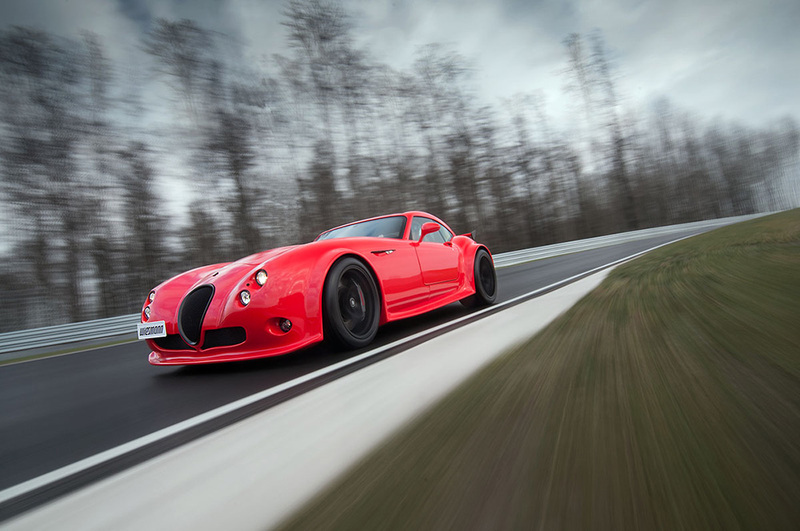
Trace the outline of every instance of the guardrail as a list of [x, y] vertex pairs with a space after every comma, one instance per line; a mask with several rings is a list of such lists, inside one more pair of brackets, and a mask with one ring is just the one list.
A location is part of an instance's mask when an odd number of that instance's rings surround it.
[[121, 335], [135, 333], [136, 326], [141, 316], [137, 313], [107, 318], [59, 325], [18, 331], [0, 334], [0, 354], [16, 351], [50, 347], [75, 342], [110, 338]]
[[[77, 342], [112, 338], [135, 333], [136, 325], [140, 320], [140, 313], [108, 318], [18, 331], [0, 334], [0, 354], [57, 346]], [[708, 229], [761, 216], [767, 214], [756, 214], [653, 228], [621, 233], [509, 252], [494, 255], [495, 266], [499, 268], [507, 267], [530, 261], [632, 241], [694, 229]]]
[[768, 214], [756, 214], [752, 215], [739, 216], [645, 229], [590, 238], [497, 254], [494, 258], [495, 265], [499, 268], [511, 266], [530, 261], [598, 248], [647, 238], [695, 229], [709, 229], [758, 217]]

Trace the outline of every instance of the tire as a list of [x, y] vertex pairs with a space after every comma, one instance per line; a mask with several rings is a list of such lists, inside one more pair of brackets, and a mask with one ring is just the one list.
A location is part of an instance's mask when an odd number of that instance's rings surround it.
[[496, 301], [497, 293], [497, 280], [495, 268], [491, 257], [485, 249], [481, 248], [476, 252], [474, 264], [474, 272], [475, 294], [460, 301], [465, 307], [472, 307], [487, 306], [492, 304]]
[[325, 327], [324, 333], [326, 339], [330, 339], [334, 345], [347, 349], [361, 348], [371, 343], [377, 333], [380, 315], [380, 300], [377, 285], [374, 278], [361, 261], [350, 256], [336, 262], [330, 270], [326, 278], [323, 293], [323, 311]]

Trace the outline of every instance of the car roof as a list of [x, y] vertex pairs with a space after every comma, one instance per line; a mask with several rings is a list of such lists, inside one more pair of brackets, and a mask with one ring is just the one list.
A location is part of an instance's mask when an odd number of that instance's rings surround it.
[[407, 212], [387, 214], [358, 220], [327, 229], [319, 234], [322, 234], [344, 227], [367, 221], [370, 221], [384, 218], [401, 216], [405, 217], [414, 216], [420, 216], [432, 218], [441, 221], [438, 217], [426, 212], [420, 211], [407, 211]]

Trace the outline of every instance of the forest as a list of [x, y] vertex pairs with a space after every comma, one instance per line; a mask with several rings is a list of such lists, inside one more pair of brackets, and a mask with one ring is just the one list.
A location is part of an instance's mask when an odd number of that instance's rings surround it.
[[189, 20], [157, 20], [138, 45], [141, 85], [131, 82], [131, 65], [113, 63], [102, 40], [90, 30], [73, 39], [26, 26], [0, 29], [0, 301], [0, 332], [138, 312], [150, 288], [173, 275], [203, 264], [232, 261], [258, 250], [309, 241], [326, 228], [364, 217], [408, 210], [424, 210], [443, 218], [458, 233], [474, 232], [494, 253], [642, 228], [799, 206], [800, 128], [792, 116], [757, 127], [692, 114], [673, 105], [666, 95], [654, 105], [635, 105], [620, 89], [618, 69], [601, 32], [564, 35], [562, 76], [574, 118], [566, 125], [553, 119], [541, 94], [534, 90], [500, 102], [485, 101], [474, 87], [472, 63], [446, 45], [432, 43], [420, 48], [410, 69], [396, 70], [357, 45], [353, 16], [333, 0], [292, 0], [285, 5], [282, 22], [287, 46], [281, 51], [259, 50], [265, 61], [245, 60], [244, 44]]

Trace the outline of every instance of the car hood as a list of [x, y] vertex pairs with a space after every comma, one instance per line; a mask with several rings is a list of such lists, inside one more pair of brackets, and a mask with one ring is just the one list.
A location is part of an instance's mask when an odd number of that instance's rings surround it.
[[298, 244], [293, 246], [288, 246], [267, 250], [244, 257], [232, 263], [231, 265], [237, 264], [258, 265], [263, 263], [300, 246]]
[[221, 289], [225, 291], [235, 289], [242, 280], [252, 275], [258, 266], [266, 267], [270, 260], [291, 250], [299, 246], [287, 246], [264, 251], [244, 257], [236, 261], [225, 264], [221, 264], [217, 267], [207, 269], [202, 276], [196, 278], [189, 291], [190, 291], [201, 285], [207, 284], [214, 285], [218, 290]]

